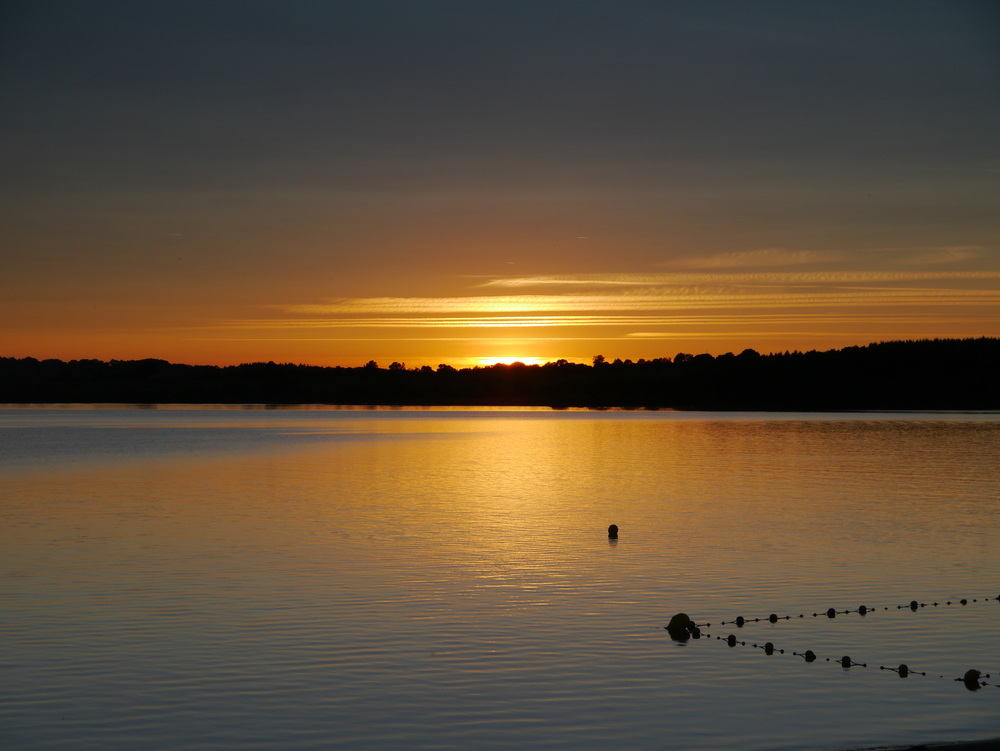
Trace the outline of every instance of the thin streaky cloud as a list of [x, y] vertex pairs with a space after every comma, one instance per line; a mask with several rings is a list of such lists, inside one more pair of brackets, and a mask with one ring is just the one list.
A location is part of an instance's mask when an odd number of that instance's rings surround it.
[[829, 292], [763, 293], [756, 294], [716, 292], [698, 289], [679, 294], [675, 291], [644, 290], [637, 294], [613, 295], [544, 295], [488, 296], [444, 298], [347, 298], [324, 304], [291, 305], [284, 309], [287, 313], [301, 315], [376, 314], [493, 313], [662, 310], [740, 306], [749, 307], [852, 305], [858, 304], [878, 305], [923, 304], [929, 305], [966, 304], [981, 304], [994, 305], [1000, 303], [1000, 290], [964, 290], [942, 289], [904, 290], [837, 290]]
[[[800, 313], [756, 313], [748, 315], [659, 316], [653, 315], [619, 315], [587, 316], [557, 315], [540, 317], [522, 316], [445, 318], [333, 319], [248, 319], [219, 321], [212, 325], [182, 328], [186, 330], [242, 329], [247, 330], [279, 329], [376, 328], [396, 329], [513, 328], [643, 326], [744, 325], [755, 323], [780, 322], [864, 323], [872, 321], [871, 314], [839, 314], [798, 312]], [[884, 323], [922, 323], [939, 321], [941, 316], [933, 314], [879, 315], [878, 320]], [[948, 320], [965, 323], [991, 323], [995, 319], [984, 317], [961, 317]]]
[[683, 259], [662, 264], [676, 267], [705, 269], [716, 268], [734, 268], [799, 265], [838, 261], [844, 258], [843, 254], [808, 250], [791, 251], [779, 248], [767, 248], [755, 250], [717, 254], [703, 258]]
[[[571, 341], [597, 342], [612, 341], [632, 341], [636, 336], [629, 334], [612, 336], [556, 337], [496, 337], [492, 338], [474, 337], [207, 337], [194, 340], [201, 341], [254, 342], [258, 341], [361, 342], [400, 342], [417, 341], [440, 342], [481, 342], [486, 346], [513, 344], [528, 342]], [[768, 337], [792, 335], [802, 335], [828, 337], [837, 337], [849, 335], [843, 332], [809, 331], [749, 331], [740, 333], [740, 337]], [[690, 338], [695, 339], [719, 339], [732, 338], [732, 332], [663, 332], [661, 336], [666, 339]]]
[[978, 257], [982, 248], [978, 246], [961, 246], [946, 248], [935, 249], [903, 259], [899, 263], [922, 265], [943, 264], [960, 262]]
[[616, 274], [560, 275], [494, 278], [477, 286], [484, 287], [517, 287], [573, 285], [612, 286], [658, 286], [704, 284], [821, 284], [899, 282], [907, 281], [990, 280], [1000, 279], [1000, 271], [979, 270], [975, 271], [958, 271], [937, 270], [933, 271], [846, 271], [721, 273], [715, 274], [697, 273]]
[[[620, 339], [626, 341], [634, 339], [662, 339], [691, 338], [722, 339], [733, 338], [733, 332], [635, 332], [626, 334]], [[755, 337], [762, 338], [778, 336], [796, 336], [800, 335], [822, 337], [839, 337], [851, 335], [844, 332], [810, 331], [796, 331], [777, 330], [773, 331], [754, 331], [740, 332], [739, 337], [744, 338]], [[880, 334], [871, 334], [876, 337]]]

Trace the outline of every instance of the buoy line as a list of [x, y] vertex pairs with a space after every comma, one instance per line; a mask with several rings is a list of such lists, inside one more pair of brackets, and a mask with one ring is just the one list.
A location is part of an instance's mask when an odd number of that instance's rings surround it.
[[[962, 676], [954, 679], [955, 682], [962, 682], [967, 689], [974, 691], [984, 687], [993, 687], [1000, 688], [999, 684], [993, 684], [981, 679], [992, 677], [989, 673], [984, 673], [975, 669], [970, 669]], [[721, 641], [730, 647], [745, 646], [762, 649], [766, 655], [786, 654], [786, 649], [777, 649], [771, 641], [761, 645], [738, 640], [735, 635], [731, 634], [724, 639], [720, 636], [715, 637], [717, 641]], [[917, 671], [910, 668], [904, 663], [896, 667], [879, 666], [880, 671], [886, 670], [897, 673], [902, 679], [912, 675], [927, 676], [927, 671]], [[867, 668], [869, 664], [856, 662], [848, 655], [838, 658], [825, 658], [825, 662], [832, 662], [844, 668], [860, 667]], [[806, 663], [817, 662], [819, 658], [811, 649], [804, 652], [789, 652], [791, 656], [802, 657]], [[939, 679], [945, 679], [942, 674]]]
[[[782, 620], [790, 620], [794, 618], [802, 619], [807, 614], [801, 614], [797, 616], [787, 615], [781, 616], [773, 613], [763, 618], [746, 618], [738, 615], [734, 620], [727, 622], [722, 620], [721, 625], [733, 624], [741, 628], [750, 623], [768, 622], [772, 624]], [[828, 618], [835, 618], [839, 613], [844, 615], [856, 613], [862, 616], [878, 612], [879, 608], [862, 605], [855, 609], [838, 610], [832, 607], [823, 612], [813, 612], [811, 617], [818, 617], [825, 614]], [[954, 604], [966, 605], [970, 603], [987, 602], [995, 600], [1000, 602], [1000, 594], [996, 597], [966, 598], [955, 600]], [[913, 600], [908, 605], [896, 605], [895, 610], [909, 609], [914, 612], [921, 608], [928, 607], [928, 604]], [[949, 600], [944, 603], [945, 606], [950, 606], [954, 603]], [[935, 607], [939, 606], [939, 602], [932, 602], [930, 606]], [[882, 611], [890, 611], [890, 606], [882, 607]]]
[[[685, 613], [677, 613], [664, 628], [674, 640], [684, 642], [690, 639], [711, 638], [710, 634], [701, 631], [711, 627], [711, 623], [697, 624]], [[963, 683], [968, 690], [975, 691], [987, 686], [1000, 688], [999, 684], [992, 684], [982, 679], [992, 677], [976, 669], [970, 669], [953, 681]], [[733, 621], [722, 621], [719, 625], [735, 625], [742, 629], [746, 624], [763, 622], [775, 624], [782, 620], [791, 620], [793, 616], [781, 616], [774, 613], [765, 618], [746, 618], [739, 616]], [[902, 679], [912, 675], [927, 676], [926, 671], [915, 671], [905, 663], [895, 667], [881, 665], [878, 670], [894, 672]], [[825, 658], [825, 662], [833, 662], [845, 669], [857, 667], [868, 668], [868, 663], [855, 662], [849, 655], [838, 658]], [[830, 607], [825, 614], [830, 619], [839, 614], [857, 613], [862, 616], [877, 612], [877, 608], [861, 606], [855, 610], [839, 611]], [[762, 649], [766, 655], [785, 654], [787, 650], [776, 648], [771, 641], [760, 645], [752, 642], [751, 647]], [[716, 641], [720, 641], [732, 648], [738, 645], [747, 647], [747, 642], [738, 640], [734, 633], [725, 638], [716, 635]], [[811, 649], [804, 652], [791, 651], [789, 655], [803, 658], [808, 664], [819, 660]], [[906, 605], [896, 606], [896, 610], [908, 609], [914, 612], [928, 605], [915, 600]], [[998, 597], [971, 598], [971, 603], [1000, 601]], [[962, 605], [970, 604], [968, 597], [954, 601]], [[799, 614], [798, 619], [805, 619], [805, 614]], [[819, 617], [821, 613], [813, 613], [813, 617]], [[938, 606], [938, 602], [933, 602], [932, 607]], [[946, 601], [946, 605], [951, 605], [953, 601]], [[889, 606], [882, 609], [888, 612]]]

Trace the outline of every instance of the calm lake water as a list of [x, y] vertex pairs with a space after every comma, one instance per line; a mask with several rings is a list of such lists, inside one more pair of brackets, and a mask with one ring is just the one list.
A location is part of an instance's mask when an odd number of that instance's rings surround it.
[[[1000, 418], [996, 415], [772, 415], [651, 412], [250, 410], [192, 409], [0, 409], [0, 749], [509, 749], [835, 749], [1000, 736], [1000, 601], [1000, 552]], [[679, 610], [710, 626], [700, 640], [674, 642], [663, 628]], [[976, 692], [954, 680], [971, 667], [993, 676]], [[772, 614], [794, 619], [720, 626], [718, 621]], [[878, 667], [902, 664], [927, 675], [901, 676]], [[876, 611], [825, 617], [827, 608], [856, 610], [862, 604]], [[785, 653], [768, 656], [758, 647], [768, 640]], [[820, 658], [811, 664], [791, 654], [809, 649]], [[843, 654], [868, 667], [841, 668]], [[617, 543], [606, 536], [611, 522], [621, 527]]]

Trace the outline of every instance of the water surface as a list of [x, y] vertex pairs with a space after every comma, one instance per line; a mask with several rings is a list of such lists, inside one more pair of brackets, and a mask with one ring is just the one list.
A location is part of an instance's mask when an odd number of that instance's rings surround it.
[[[1000, 602], [984, 600], [1000, 594], [1000, 418], [995, 415], [740, 415], [659, 412], [227, 410], [197, 409], [0, 409], [0, 746], [6, 749], [151, 748], [545, 748], [825, 749], [1000, 737], [1000, 688], [990, 685], [972, 693], [953, 679], [976, 667], [1000, 685]], [[701, 640], [674, 642], [662, 627], [679, 610], [710, 626]], [[793, 620], [720, 627], [718, 621], [773, 613]], [[878, 667], [903, 663], [928, 675], [904, 678]], [[812, 616], [861, 605], [878, 608], [867, 615]], [[830, 661], [846, 654], [869, 666], [844, 669]], [[769, 656], [751, 645], [767, 641], [787, 653]], [[790, 653], [808, 649], [821, 657], [810, 665]], [[732, 633], [747, 644], [730, 648], [716, 637]], [[622, 530], [616, 543], [606, 537], [612, 521]], [[928, 607], [897, 610], [914, 598]]]

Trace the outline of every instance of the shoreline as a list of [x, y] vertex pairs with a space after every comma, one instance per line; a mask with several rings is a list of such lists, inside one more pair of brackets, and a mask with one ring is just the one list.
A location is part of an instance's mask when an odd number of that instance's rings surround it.
[[975, 741], [939, 742], [912, 745], [914, 744], [868, 747], [856, 749], [852, 751], [1000, 751], [1000, 738]]

